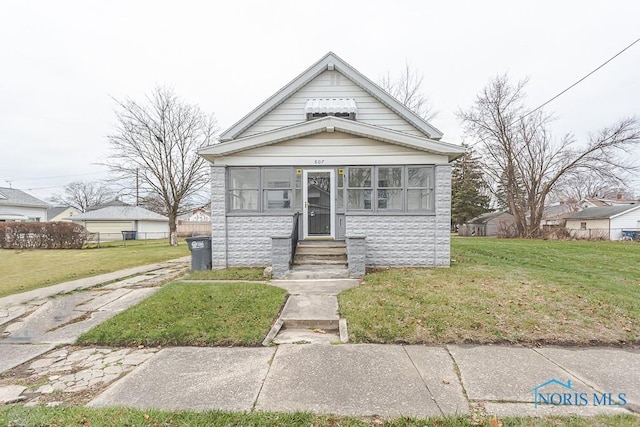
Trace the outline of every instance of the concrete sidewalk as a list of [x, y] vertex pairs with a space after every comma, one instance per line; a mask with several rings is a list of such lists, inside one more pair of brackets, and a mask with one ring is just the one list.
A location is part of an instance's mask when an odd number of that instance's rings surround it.
[[476, 413], [506, 415], [584, 415], [632, 413], [640, 411], [640, 349], [546, 347], [533, 349], [516, 346], [477, 346], [455, 345], [439, 347], [387, 345], [292, 345], [265, 348], [194, 348], [186, 347], [163, 349], [93, 400], [90, 406], [125, 406], [138, 408], [253, 411], [311, 411], [317, 413], [363, 416], [378, 415], [391, 417], [404, 416], [420, 417]]

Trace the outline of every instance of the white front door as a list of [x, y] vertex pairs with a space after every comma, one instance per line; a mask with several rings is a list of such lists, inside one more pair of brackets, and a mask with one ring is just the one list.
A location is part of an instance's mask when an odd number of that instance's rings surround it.
[[303, 238], [308, 239], [335, 239], [335, 199], [334, 170], [330, 169], [322, 170], [312, 169], [303, 171]]

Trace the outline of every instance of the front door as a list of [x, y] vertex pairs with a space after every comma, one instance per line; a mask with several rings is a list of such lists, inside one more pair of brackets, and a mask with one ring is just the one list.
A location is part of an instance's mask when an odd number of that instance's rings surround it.
[[334, 174], [334, 170], [303, 170], [303, 219], [304, 238], [317, 238], [319, 239], [326, 238], [334, 239], [335, 205]]

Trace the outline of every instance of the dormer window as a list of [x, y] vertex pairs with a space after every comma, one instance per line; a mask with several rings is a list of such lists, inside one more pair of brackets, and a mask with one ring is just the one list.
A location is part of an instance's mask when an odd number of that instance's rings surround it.
[[355, 121], [357, 112], [357, 105], [355, 99], [351, 98], [312, 98], [307, 100], [305, 107], [306, 121], [324, 117], [331, 116], [343, 118]]

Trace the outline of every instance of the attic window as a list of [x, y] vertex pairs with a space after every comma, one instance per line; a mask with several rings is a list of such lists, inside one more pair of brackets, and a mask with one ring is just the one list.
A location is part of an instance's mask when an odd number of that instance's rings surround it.
[[355, 121], [357, 112], [357, 105], [355, 99], [351, 98], [312, 98], [307, 100], [305, 107], [306, 120], [310, 120], [330, 116], [339, 117]]

